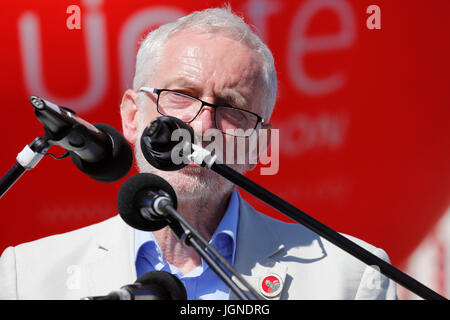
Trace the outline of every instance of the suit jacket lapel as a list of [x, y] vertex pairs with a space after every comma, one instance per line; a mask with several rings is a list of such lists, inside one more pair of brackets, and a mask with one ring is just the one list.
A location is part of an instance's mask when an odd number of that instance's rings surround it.
[[[278, 258], [284, 255], [284, 247], [275, 234], [268, 227], [258, 212], [257, 212], [239, 196], [240, 200], [240, 214], [237, 238], [235, 263], [234, 267], [254, 288], [262, 294], [264, 293], [261, 287], [263, 280], [270, 275], [276, 275], [281, 281], [281, 289], [278, 294], [270, 299], [280, 299], [284, 291], [287, 290], [285, 282], [287, 267], [280, 262]], [[236, 295], [230, 291], [230, 299], [237, 299]], [[246, 292], [245, 288], [241, 288]]]
[[103, 230], [96, 235], [96, 239], [93, 243], [94, 257], [85, 267], [88, 271], [87, 273], [88, 277], [87, 282], [89, 296], [104, 295], [125, 285], [135, 282], [137, 276], [134, 261], [134, 252], [133, 248], [134, 244], [133, 229], [124, 223], [119, 216], [112, 219], [112, 226]]

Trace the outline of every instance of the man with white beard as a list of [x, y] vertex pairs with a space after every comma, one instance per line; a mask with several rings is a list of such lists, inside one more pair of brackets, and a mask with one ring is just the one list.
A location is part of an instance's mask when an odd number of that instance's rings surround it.
[[[141, 45], [137, 57], [133, 88], [124, 93], [120, 109], [124, 136], [135, 148], [135, 155], [140, 172], [154, 173], [166, 179], [177, 193], [178, 210], [243, 277], [266, 299], [396, 299], [395, 283], [378, 272], [302, 226], [280, 222], [257, 212], [242, 199], [233, 184], [211, 171], [189, 165], [182, 170], [169, 172], [159, 171], [148, 164], [140, 149], [140, 138], [145, 127], [154, 119], [162, 115], [176, 116], [192, 126], [196, 135], [202, 138], [211, 128], [226, 133], [231, 129], [244, 129], [247, 135], [238, 137], [228, 134], [222, 134], [224, 144], [257, 137], [264, 130], [272, 130], [269, 121], [275, 104], [277, 85], [273, 57], [269, 50], [242, 20], [228, 9], [210, 9], [188, 15], [149, 33]], [[152, 233], [131, 229], [117, 216], [104, 222], [65, 234], [46, 238], [5, 250], [0, 261], [0, 298], [74, 299], [86, 296], [103, 295], [135, 280], [139, 276], [153, 270], [163, 270], [176, 275], [185, 285], [189, 299], [237, 299], [234, 294], [193, 249], [184, 247], [168, 226]], [[355, 238], [350, 239], [387, 261], [386, 252]], [[245, 164], [233, 164], [232, 167], [242, 173], [252, 169], [256, 166], [249, 162]], [[271, 147], [268, 138], [266, 148]]]

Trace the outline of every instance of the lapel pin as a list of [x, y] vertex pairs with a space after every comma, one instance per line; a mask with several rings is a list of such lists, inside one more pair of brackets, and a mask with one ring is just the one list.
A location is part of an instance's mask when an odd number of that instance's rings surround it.
[[260, 280], [259, 287], [259, 289], [262, 294], [267, 297], [272, 298], [280, 294], [283, 285], [281, 277], [274, 273], [271, 273], [263, 278], [261, 282]]

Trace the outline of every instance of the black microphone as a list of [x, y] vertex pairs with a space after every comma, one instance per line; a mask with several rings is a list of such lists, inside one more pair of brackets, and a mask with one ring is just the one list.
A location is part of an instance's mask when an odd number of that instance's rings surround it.
[[168, 225], [170, 222], [166, 217], [165, 213], [161, 211], [161, 207], [165, 205], [171, 205], [175, 210], [177, 207], [177, 197], [175, 192], [171, 185], [164, 179], [156, 175], [148, 173], [140, 173], [128, 178], [122, 185], [118, 193], [117, 202], [117, 208], [122, 219], [129, 225], [134, 228], [145, 231], [153, 231], [161, 229]]
[[104, 182], [112, 182], [120, 179], [128, 173], [132, 166], [133, 158], [131, 147], [122, 135], [114, 128], [106, 124], [91, 124], [76, 116], [75, 112], [67, 108], [55, 104], [38, 97], [32, 96], [29, 100], [34, 107], [35, 114], [38, 119], [44, 126], [46, 139], [50, 145], [59, 145], [67, 150], [73, 162], [81, 171], [97, 181]]
[[[146, 160], [153, 166], [158, 169], [166, 171], [173, 171], [181, 169], [187, 165], [190, 161], [181, 161], [192, 152], [192, 147], [195, 141], [193, 129], [180, 119], [169, 116], [162, 116], [153, 120], [146, 128], [143, 132], [140, 143], [142, 152]], [[173, 135], [176, 130], [180, 130], [178, 139]], [[173, 161], [175, 155], [178, 156], [179, 164]], [[178, 144], [179, 148], [175, 148]]]
[[187, 293], [183, 284], [176, 276], [164, 271], [150, 271], [142, 276], [133, 284], [124, 286], [119, 289], [112, 292], [105, 296], [96, 296], [84, 298], [82, 300], [187, 300]]

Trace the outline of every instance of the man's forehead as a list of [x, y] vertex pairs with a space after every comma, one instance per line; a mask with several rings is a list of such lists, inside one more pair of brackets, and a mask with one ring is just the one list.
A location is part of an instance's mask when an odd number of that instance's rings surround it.
[[196, 30], [186, 30], [173, 35], [167, 42], [161, 53], [157, 70], [157, 77], [153, 79], [161, 86], [168, 89], [181, 88], [193, 89], [197, 92], [202, 92], [205, 88], [206, 80], [215, 83], [214, 94], [231, 104], [242, 107], [247, 107], [250, 100], [255, 100], [255, 90], [262, 87], [262, 60], [258, 54], [243, 44], [222, 34], [206, 34]]
[[225, 31], [220, 29], [216, 29], [213, 31], [198, 27], [199, 28], [190, 28], [179, 31], [170, 35], [166, 43], [168, 43], [174, 40], [186, 40], [187, 42], [191, 42], [197, 39], [206, 40], [213, 40], [217, 38], [223, 38], [227, 39], [231, 42], [235, 42], [242, 43], [239, 36], [234, 33], [230, 31]]
[[[182, 54], [186, 56], [192, 56], [207, 55], [216, 49], [223, 49], [225, 54], [230, 58], [236, 53], [231, 50], [234, 49], [245, 53], [254, 60], [257, 61], [261, 60], [259, 54], [243, 42], [227, 33], [221, 32], [215, 33], [207, 32], [201, 29], [188, 29], [176, 33], [169, 37], [162, 51], [163, 56], [174, 52], [172, 51], [175, 47], [182, 51]], [[201, 50], [206, 48], [210, 48], [210, 50]]]

